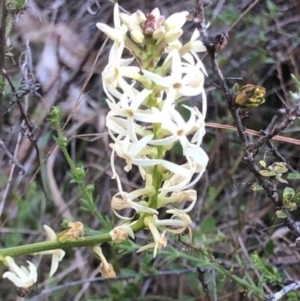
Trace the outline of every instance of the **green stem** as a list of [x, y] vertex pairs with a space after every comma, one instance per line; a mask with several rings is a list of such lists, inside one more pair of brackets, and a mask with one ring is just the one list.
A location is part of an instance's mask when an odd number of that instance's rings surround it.
[[68, 241], [64, 242], [54, 241], [41, 242], [37, 243], [2, 249], [0, 251], [0, 256], [9, 256], [13, 257], [23, 255], [33, 254], [39, 252], [56, 249], [64, 249], [77, 247], [88, 246], [92, 246], [106, 242], [111, 241], [111, 237], [110, 237], [109, 233], [102, 234], [80, 238], [75, 241]]
[[[58, 137], [58, 144], [62, 151], [68, 163], [72, 173], [75, 178], [77, 173], [77, 172], [75, 163], [73, 161], [67, 150], [66, 146], [63, 141], [64, 141], [65, 137], [64, 137], [62, 129], [59, 122], [55, 123], [56, 128]], [[97, 210], [94, 204], [94, 199], [93, 201], [92, 194], [88, 190], [86, 185], [84, 184], [82, 180], [81, 181], [77, 181], [79, 188], [80, 189], [91, 208], [93, 208], [93, 212], [97, 217], [103, 226], [104, 224], [105, 226], [105, 221], [103, 217]]]
[[[77, 171], [76, 170], [76, 166], [73, 161], [68, 152], [66, 146], [62, 143], [60, 143], [59, 146], [61, 149], [68, 163], [72, 173], [75, 177]], [[78, 183], [80, 189], [84, 195], [86, 199], [93, 203], [93, 200], [91, 200], [90, 194], [86, 188], [82, 181], [81, 182], [77, 182], [77, 185]], [[58, 141], [63, 141], [65, 138], [63, 134], [62, 130], [59, 124], [57, 124], [56, 127], [57, 132], [58, 136]]]

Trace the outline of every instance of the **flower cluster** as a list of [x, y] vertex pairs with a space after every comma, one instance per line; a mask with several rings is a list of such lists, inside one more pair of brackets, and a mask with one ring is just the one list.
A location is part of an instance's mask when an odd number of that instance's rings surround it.
[[[199, 34], [196, 29], [188, 43], [182, 44], [179, 39], [183, 33], [182, 27], [186, 21], [189, 12], [178, 12], [166, 18], [156, 9], [146, 15], [139, 10], [130, 15], [119, 12], [118, 3], [114, 7], [114, 28], [100, 22], [96, 26], [113, 41], [108, 62], [102, 74], [102, 82], [110, 111], [107, 116], [106, 123], [112, 142], [110, 146], [112, 150], [111, 161], [113, 176], [118, 184], [118, 192], [112, 199], [112, 208], [118, 217], [126, 221], [114, 231], [110, 232], [112, 239], [118, 242], [133, 236], [132, 228], [137, 223], [117, 212], [128, 207], [136, 211], [143, 223], [152, 233], [154, 242], [142, 247], [139, 251], [154, 247], [154, 257], [159, 249], [165, 247], [167, 243], [166, 232], [180, 233], [190, 228], [191, 220], [187, 213], [192, 209], [196, 201], [196, 191], [190, 188], [199, 180], [206, 168], [209, 158], [201, 147], [202, 139], [205, 133], [206, 99], [204, 88], [205, 68], [196, 53], [206, 50], [199, 38]], [[136, 165], [145, 184], [143, 188], [128, 193], [123, 191], [122, 184], [114, 163], [116, 155], [125, 161], [124, 171], [128, 172]], [[183, 98], [202, 95], [202, 109], [178, 104]], [[168, 160], [170, 151], [177, 143], [181, 146], [183, 157], [179, 164]], [[166, 207], [169, 219], [159, 220], [158, 209]], [[187, 209], [182, 209], [182, 202], [191, 202]]]

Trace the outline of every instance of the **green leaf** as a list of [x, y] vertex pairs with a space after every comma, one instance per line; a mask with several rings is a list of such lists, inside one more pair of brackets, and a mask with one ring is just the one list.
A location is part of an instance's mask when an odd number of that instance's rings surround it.
[[260, 160], [259, 163], [263, 168], [266, 168], [267, 166], [265, 161], [264, 160]]
[[261, 170], [260, 173], [262, 176], [267, 177], [276, 176], [276, 172], [267, 170]]
[[210, 217], [205, 218], [201, 223], [200, 227], [200, 231], [203, 233], [208, 232], [214, 232], [216, 229], [216, 222], [215, 218], [214, 218], [210, 216]]
[[293, 200], [298, 206], [300, 203], [300, 193], [297, 193], [294, 198]]
[[276, 178], [279, 182], [284, 184], [288, 184], [288, 181], [282, 178], [282, 177], [278, 175], [277, 177], [276, 175]]
[[294, 173], [289, 173], [287, 177], [289, 179], [296, 180], [300, 179], [300, 173], [296, 172], [292, 172]]
[[262, 191], [263, 189], [264, 188], [256, 183], [252, 184], [254, 185], [251, 185], [250, 189], [253, 191]]
[[295, 195], [295, 192], [293, 188], [289, 187], [285, 187], [284, 191], [283, 192], [283, 200], [286, 202], [291, 202], [293, 199]]
[[278, 15], [278, 9], [274, 3], [272, 2], [274, 1], [267, 1], [267, 6], [270, 16], [275, 17]]
[[277, 210], [276, 213], [275, 213], [278, 218], [285, 219], [287, 216], [288, 215], [284, 212], [286, 211], [281, 210]]
[[268, 240], [265, 246], [265, 249], [270, 255], [274, 253], [273, 252], [275, 247], [274, 241], [271, 239], [269, 240]]
[[272, 165], [272, 170], [273, 170], [278, 174], [282, 174], [287, 172], [288, 170], [288, 168], [284, 162], [277, 162]]

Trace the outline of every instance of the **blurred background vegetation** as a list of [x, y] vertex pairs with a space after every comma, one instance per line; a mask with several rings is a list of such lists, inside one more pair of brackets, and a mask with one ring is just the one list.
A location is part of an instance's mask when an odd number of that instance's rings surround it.
[[[110, 208], [111, 197], [117, 192], [116, 181], [111, 180], [109, 139], [105, 125], [105, 117], [108, 111], [101, 85], [101, 75], [111, 44], [107, 44], [94, 65], [97, 54], [106, 37], [94, 25], [99, 21], [112, 24], [113, 3], [101, 0], [98, 7], [94, 1], [74, 0], [34, 0], [24, 1], [7, 1], [8, 7], [5, 69], [13, 85], [6, 84], [3, 102], [3, 126], [1, 138], [7, 148], [22, 165], [23, 171], [16, 165], [14, 169], [9, 159], [2, 151], [0, 180], [1, 190], [1, 248], [31, 243], [46, 240], [42, 227], [45, 223], [59, 233], [63, 220], [80, 220], [87, 228], [101, 231], [100, 222], [93, 213], [81, 210], [80, 192], [75, 184], [70, 184], [69, 166], [53, 140], [55, 133], [48, 119], [49, 109], [56, 104], [62, 108], [65, 121], [71, 116], [65, 129], [66, 136], [72, 138], [68, 149], [75, 163], [89, 169], [84, 183], [94, 183], [96, 204], [98, 211], [112, 223], [106, 227], [114, 227], [117, 221]], [[299, 250], [294, 245], [295, 237], [275, 215], [276, 209], [264, 192], [250, 190], [255, 181], [243, 160], [241, 143], [235, 131], [208, 127], [203, 146], [210, 159], [206, 173], [197, 185], [198, 201], [192, 213], [193, 243], [186, 237], [172, 237], [164, 250], [153, 260], [151, 251], [139, 254], [134, 252], [150, 238], [147, 231], [137, 234], [136, 240], [117, 245], [105, 244], [103, 248], [108, 259], [115, 267], [117, 278], [110, 281], [101, 279], [97, 262], [86, 248], [68, 251], [55, 276], [48, 279], [50, 258], [44, 258], [39, 267], [38, 291], [24, 300], [87, 300], [91, 301], [138, 300], [209, 300], [198, 277], [203, 276], [210, 292], [212, 300], [224, 301], [265, 300], [267, 293], [279, 291], [287, 279], [300, 279]], [[267, 91], [266, 103], [250, 111], [243, 119], [245, 127], [258, 131], [267, 130], [282, 105], [291, 100], [289, 91], [295, 92], [296, 88], [290, 74], [295, 74], [299, 79], [300, 53], [300, 2], [291, 0], [258, 1], [250, 0], [213, 0], [206, 8], [206, 19], [209, 23], [209, 32], [213, 35], [224, 32], [229, 34], [228, 46], [219, 54], [218, 60], [230, 86], [252, 84], [265, 87]], [[204, 54], [202, 58], [209, 74], [205, 84], [208, 100], [207, 122], [233, 126], [232, 118], [212, 72], [208, 57]], [[118, 2], [126, 11], [133, 12], [137, 9], [147, 12], [157, 6], [165, 16], [183, 10], [194, 11], [194, 1], [123, 0]], [[299, 170], [299, 145], [283, 142], [275, 142], [276, 147], [295, 170]], [[141, 185], [141, 180], [135, 170], [127, 174], [118, 159], [118, 172], [122, 176], [123, 188], [128, 192]], [[0, 300], [20, 300], [11, 282], [0, 281]], [[276, 161], [268, 149], [261, 146], [256, 158], [271, 164]], [[299, 119], [281, 135], [299, 140]], [[194, 22], [186, 22], [183, 40], [188, 40], [194, 29]], [[300, 300], [300, 294], [292, 292], [282, 300]], [[288, 183], [298, 193], [299, 179]], [[187, 98], [185, 101], [201, 107], [201, 101]], [[38, 265], [39, 258], [27, 257], [19, 261], [32, 260]], [[174, 149], [172, 155], [175, 162], [180, 150]], [[295, 220], [299, 222], [299, 210], [294, 210]], [[279, 195], [287, 185], [281, 184]], [[5, 270], [0, 265], [0, 274]], [[198, 266], [202, 272], [196, 272]]]

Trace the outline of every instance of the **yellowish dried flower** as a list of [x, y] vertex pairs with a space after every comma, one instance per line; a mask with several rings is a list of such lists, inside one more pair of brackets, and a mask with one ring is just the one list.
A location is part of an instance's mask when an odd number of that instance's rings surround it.
[[97, 258], [101, 261], [100, 266], [100, 271], [103, 277], [107, 279], [112, 278], [116, 278], [116, 274], [113, 267], [110, 263], [108, 263], [104, 255], [100, 246], [94, 246], [92, 249], [92, 251]]
[[84, 235], [84, 227], [82, 223], [78, 221], [74, 222], [69, 222], [68, 225], [70, 227], [67, 232], [67, 238], [70, 240], [74, 241], [78, 239], [79, 237]]
[[122, 242], [126, 240], [130, 237], [133, 239], [135, 238], [134, 233], [132, 229], [129, 225], [122, 225], [115, 228], [111, 231], [109, 233], [113, 241], [118, 242]]

